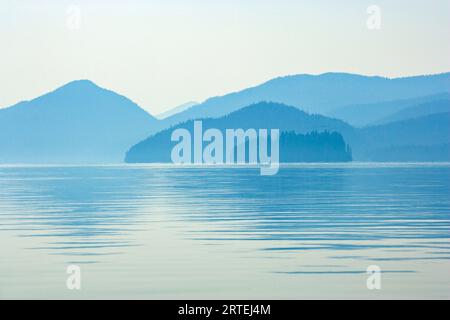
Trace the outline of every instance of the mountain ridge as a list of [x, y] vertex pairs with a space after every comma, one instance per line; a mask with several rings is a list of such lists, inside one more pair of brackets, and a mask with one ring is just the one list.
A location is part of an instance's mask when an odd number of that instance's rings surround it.
[[[287, 131], [295, 131], [300, 134], [325, 130], [339, 132], [354, 149], [355, 160], [364, 160], [367, 145], [377, 145], [384, 139], [397, 143], [394, 147], [405, 143], [397, 139], [403, 135], [402, 130], [424, 142], [423, 147], [431, 145], [430, 138], [438, 139], [440, 144], [447, 145], [446, 118], [436, 119], [437, 126], [433, 132], [433, 123], [420, 117], [417, 123], [411, 122], [394, 121], [392, 126], [373, 125], [359, 129], [327, 113], [301, 109], [300, 104], [292, 105], [263, 98], [268, 96], [304, 99], [327, 105], [327, 110], [335, 110], [332, 105], [368, 96], [372, 99], [386, 99], [391, 95], [416, 95], [403, 100], [388, 100], [385, 110], [391, 116], [409, 106], [418, 116], [444, 110], [441, 106], [433, 106], [422, 111], [416, 104], [421, 101], [433, 101], [440, 97], [450, 98], [450, 73], [396, 78], [390, 78], [343, 73], [325, 73], [318, 75], [290, 75], [272, 79], [260, 85], [223, 96], [210, 98], [199, 104], [166, 119], [158, 120], [127, 97], [101, 87], [88, 79], [75, 80], [33, 99], [19, 102], [6, 108], [0, 109], [0, 163], [23, 162], [120, 162], [129, 148], [163, 131], [194, 119], [203, 119], [211, 124], [220, 125], [217, 119], [226, 118], [233, 127], [249, 127], [280, 128]], [[270, 107], [252, 114], [256, 104]], [[425, 133], [421, 135], [414, 131], [414, 124], [419, 124]], [[365, 109], [357, 107], [354, 112], [367, 116]], [[408, 82], [390, 87], [391, 83], [400, 79]], [[197, 110], [198, 116], [190, 119], [192, 109]], [[257, 101], [244, 105], [239, 103], [246, 100]], [[241, 117], [231, 120], [239, 110]], [[266, 84], [270, 90], [262, 94], [257, 93], [266, 89]], [[386, 95], [378, 94], [385, 89], [390, 93]], [[231, 107], [226, 103], [230, 98], [233, 103]], [[307, 86], [298, 86], [305, 80]], [[414, 148], [408, 148], [408, 154], [412, 153]], [[244, 92], [244, 97], [234, 98]], [[419, 95], [431, 91], [431, 95]], [[217, 110], [224, 115], [217, 116]], [[354, 83], [362, 79], [362, 84]], [[329, 88], [333, 92], [325, 94]], [[382, 130], [390, 132], [387, 136]], [[407, 143], [412, 144], [411, 138]], [[379, 145], [384, 148], [389, 146]]]
[[[439, 146], [448, 146], [450, 142], [449, 127], [450, 129], [450, 112], [432, 114], [410, 119], [409, 119], [357, 129], [357, 133], [354, 138], [350, 143], [352, 147], [356, 159], [362, 161], [388, 161], [396, 158], [400, 161], [404, 161], [404, 157], [400, 152], [401, 148], [412, 147], [416, 147], [417, 153], [413, 158], [420, 158], [420, 151], [419, 147], [424, 150], [428, 147]], [[384, 158], [378, 150], [389, 150], [397, 150], [397, 154], [390, 154], [386, 152]], [[446, 161], [450, 161], [450, 153], [446, 153]]]
[[446, 92], [450, 92], [450, 72], [441, 73], [432, 75], [425, 75], [391, 78], [376, 76], [367, 76], [349, 73], [330, 72], [317, 75], [303, 74], [286, 76], [274, 78], [255, 86], [220, 96], [212, 97], [182, 112], [162, 120], [153, 131], [155, 133], [169, 126], [189, 120], [203, 118], [217, 118], [249, 105], [263, 101], [270, 101], [293, 106], [305, 111], [327, 115], [336, 108], [348, 105], [391, 101], [401, 99], [414, 98]]
[[120, 162], [129, 145], [149, 134], [150, 129], [157, 120], [131, 100], [110, 90], [104, 89], [87, 80], [76, 80], [31, 100], [23, 101], [4, 109], [0, 109], [0, 163], [16, 163], [95, 162]]
[[387, 101], [365, 104], [355, 104], [339, 107], [327, 113], [328, 116], [331, 116], [345, 121], [356, 127], [361, 127], [373, 125], [384, 118], [386, 118], [401, 110], [440, 100], [450, 100], [450, 92], [442, 92], [436, 94], [410, 98], [404, 99]]

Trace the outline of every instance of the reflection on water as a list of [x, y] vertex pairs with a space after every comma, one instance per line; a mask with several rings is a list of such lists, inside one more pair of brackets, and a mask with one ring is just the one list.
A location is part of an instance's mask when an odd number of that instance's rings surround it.
[[[324, 298], [367, 297], [371, 298], [450, 297], [450, 277], [447, 270], [450, 265], [450, 164], [358, 164], [314, 165], [285, 165], [276, 176], [259, 176], [259, 168], [205, 168], [161, 166], [0, 167], [0, 238], [2, 245], [0, 272], [0, 297], [63, 297], [214, 298], [218, 297], [239, 298]], [[84, 289], [80, 292], [72, 292], [64, 288], [67, 264], [80, 264], [83, 269]], [[380, 265], [383, 272], [383, 290], [372, 292], [365, 287], [366, 267], [372, 264]]]

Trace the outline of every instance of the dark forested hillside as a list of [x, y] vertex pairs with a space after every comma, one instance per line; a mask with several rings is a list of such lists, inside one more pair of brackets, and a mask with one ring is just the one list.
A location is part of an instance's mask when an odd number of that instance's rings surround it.
[[[280, 139], [280, 161], [285, 162], [330, 162], [351, 161], [351, 153], [339, 131], [343, 131], [351, 135], [353, 129], [344, 122], [318, 115], [310, 115], [295, 108], [275, 103], [259, 103], [242, 109], [220, 119], [204, 119], [202, 123], [203, 131], [212, 128], [220, 129], [224, 134], [226, 129], [279, 129], [281, 134]], [[158, 133], [132, 147], [126, 156], [125, 161], [134, 163], [157, 162], [171, 162], [171, 150], [176, 143], [171, 141], [171, 134], [177, 128], [185, 128], [193, 135], [194, 121], [189, 121]]]
[[331, 132], [326, 131], [321, 133], [315, 132], [304, 134], [299, 134], [292, 132], [283, 132], [280, 137], [280, 161], [285, 163], [296, 162], [344, 162], [352, 160], [351, 148], [346, 144], [341, 134], [335, 132]]

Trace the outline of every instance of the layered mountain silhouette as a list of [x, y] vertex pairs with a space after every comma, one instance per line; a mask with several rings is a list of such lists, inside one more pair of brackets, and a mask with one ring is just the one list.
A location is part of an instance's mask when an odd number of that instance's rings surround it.
[[450, 112], [450, 99], [444, 99], [442, 100], [438, 100], [432, 101], [425, 103], [408, 107], [392, 114], [377, 121], [375, 124], [380, 124], [411, 119], [434, 114]]
[[[346, 143], [352, 148], [354, 161], [448, 161], [450, 140], [449, 130], [450, 72], [434, 75], [392, 79], [340, 73], [328, 73], [316, 76], [302, 75], [277, 78], [258, 86], [220, 97], [215, 97], [193, 106], [185, 105], [170, 111], [168, 118], [157, 120], [126, 97], [102, 88], [87, 80], [74, 81], [40, 97], [0, 110], [0, 163], [112, 163], [123, 162], [125, 155], [129, 149], [127, 159], [134, 162], [138, 159], [145, 161], [148, 153], [164, 152], [170, 145], [170, 139], [164, 140], [173, 128], [192, 123], [192, 119], [204, 119], [206, 126], [220, 128], [276, 128], [285, 133], [283, 137], [289, 146], [297, 145], [305, 155], [312, 145], [308, 143], [314, 140], [324, 148], [339, 144], [338, 152], [346, 152]], [[308, 161], [297, 154], [296, 160]]]
[[133, 102], [125, 97], [99, 87], [90, 81], [81, 80], [72, 82], [38, 98], [20, 103], [5, 109], [0, 109], [0, 163], [61, 163], [122, 162], [125, 153], [131, 145], [144, 138], [148, 135], [156, 120]]
[[350, 143], [354, 151], [354, 158], [362, 161], [450, 161], [450, 153], [448, 147], [450, 143], [450, 112], [427, 115], [400, 121], [358, 129], [356, 134]]
[[[411, 109], [410, 114], [412, 116], [415, 112], [418, 116], [422, 115], [435, 113], [443, 110], [446, 104], [450, 103], [450, 93], [444, 93], [408, 99], [395, 100], [391, 101], [365, 104], [357, 104], [341, 107], [338, 108], [327, 113], [327, 115], [343, 120], [354, 126], [361, 127], [376, 124], [405, 119], [409, 117], [403, 110]], [[393, 115], [398, 113], [398, 116]]]
[[[226, 116], [217, 119], [209, 118], [202, 121], [203, 131], [212, 128], [219, 129], [225, 134], [225, 129], [280, 129], [282, 133], [280, 139], [280, 162], [339, 162], [352, 160], [351, 153], [342, 136], [339, 132], [344, 132], [349, 136], [353, 134], [353, 128], [342, 121], [325, 117], [320, 115], [309, 114], [291, 106], [275, 103], [262, 102], [241, 109]], [[194, 136], [194, 121], [192, 120], [164, 130], [132, 147], [126, 156], [125, 161], [132, 163], [152, 162], [157, 163], [171, 162], [171, 152], [176, 142], [171, 142], [171, 133], [178, 128], [188, 129]]]
[[[263, 101], [271, 101], [293, 106], [305, 111], [337, 117], [332, 111], [345, 106], [356, 105], [356, 106], [436, 95], [450, 92], [450, 73], [444, 73], [435, 75], [398, 78], [386, 78], [375, 76], [367, 76], [344, 73], [326, 73], [319, 75], [296, 75], [276, 78], [260, 85], [237, 92], [218, 97], [211, 98], [184, 111], [167, 118], [160, 122], [154, 129], [153, 133], [168, 127], [188, 120], [204, 118], [217, 118], [223, 116], [246, 106]], [[390, 114], [388, 113], [374, 119], [370, 115], [369, 109], [358, 113], [364, 119], [366, 113], [370, 119], [364, 124], [368, 124]], [[342, 118], [346, 121], [350, 120]]]
[[[204, 129], [215, 128], [224, 131], [228, 128], [240, 128], [244, 129], [253, 128], [278, 128], [285, 133], [293, 133], [303, 135], [313, 132], [324, 135], [319, 138], [324, 138], [319, 145], [323, 157], [315, 156], [313, 161], [344, 161], [347, 142], [353, 151], [352, 158], [356, 161], [450, 161], [450, 155], [448, 147], [450, 143], [450, 113], [439, 113], [362, 128], [355, 128], [340, 120], [320, 115], [306, 113], [293, 107], [275, 103], [262, 102], [241, 109], [218, 119], [210, 118], [202, 120]], [[193, 119], [162, 131], [133, 146], [127, 154], [125, 162], [170, 162], [171, 149], [176, 144], [171, 142], [171, 133], [178, 128], [185, 128], [193, 132]], [[309, 161], [307, 148], [301, 148], [301, 152], [305, 154], [304, 158], [292, 155], [296, 153], [294, 143], [287, 142], [280, 150], [280, 159], [288, 162], [297, 161]], [[326, 139], [330, 132], [338, 134], [342, 142], [337, 143], [339, 152], [335, 153], [335, 157], [326, 157], [327, 151], [325, 145], [331, 146]], [[307, 137], [300, 137], [305, 140], [305, 146], [309, 143]]]
[[189, 102], [182, 104], [167, 111], [157, 115], [156, 118], [159, 119], [164, 119], [184, 111], [192, 107], [193, 106], [199, 104], [196, 102]]

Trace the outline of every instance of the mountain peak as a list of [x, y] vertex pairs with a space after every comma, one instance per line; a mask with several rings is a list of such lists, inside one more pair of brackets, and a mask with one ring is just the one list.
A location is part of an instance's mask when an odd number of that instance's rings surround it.
[[35, 163], [58, 162], [62, 163], [95, 162], [121, 162], [126, 151], [130, 146], [148, 136], [156, 120], [131, 100], [110, 90], [99, 87], [90, 80], [78, 80], [70, 82], [55, 90], [33, 99], [0, 111], [0, 162]]
[[58, 90], [64, 88], [77, 88], [81, 89], [92, 88], [102, 89], [99, 86], [92, 81], [87, 79], [79, 79], [81, 80], [77, 80], [71, 81], [57, 89]]

